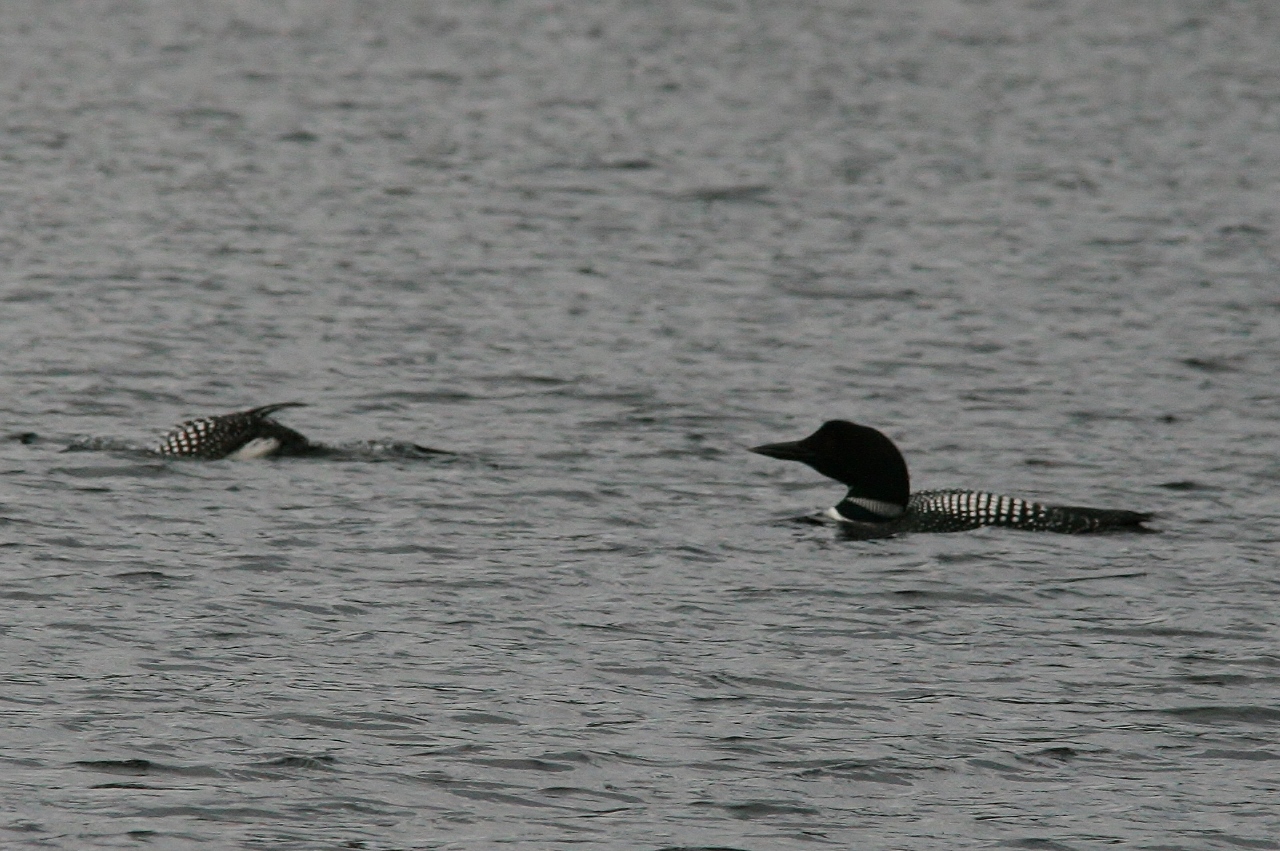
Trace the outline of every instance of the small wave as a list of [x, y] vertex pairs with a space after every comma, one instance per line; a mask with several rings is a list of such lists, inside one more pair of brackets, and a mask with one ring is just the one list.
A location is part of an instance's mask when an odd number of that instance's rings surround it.
[[151, 456], [159, 455], [154, 451], [130, 442], [108, 437], [81, 437], [73, 439], [65, 448], [63, 452], [87, 452], [91, 451], [122, 452]]
[[402, 441], [368, 440], [329, 445], [323, 444], [313, 444], [313, 448], [319, 451], [314, 453], [314, 457], [334, 458], [344, 460], [362, 460], [371, 461], [395, 459], [430, 460], [457, 457], [455, 453], [410, 442]]

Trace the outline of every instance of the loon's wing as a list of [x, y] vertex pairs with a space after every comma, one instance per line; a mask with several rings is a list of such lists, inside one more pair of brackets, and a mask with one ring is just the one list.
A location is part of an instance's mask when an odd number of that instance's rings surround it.
[[181, 423], [165, 437], [158, 450], [159, 454], [208, 460], [216, 460], [235, 454], [251, 444], [250, 458], [280, 454], [301, 454], [311, 445], [303, 435], [270, 419], [270, 414], [284, 408], [305, 406], [305, 403], [289, 402], [264, 406], [235, 413], [196, 419]]
[[911, 494], [903, 531], [938, 532], [962, 531], [987, 526], [996, 526], [1032, 531], [1043, 531], [1073, 534], [1119, 531], [1153, 531], [1140, 525], [1151, 518], [1152, 514], [1133, 511], [1043, 504], [1019, 498], [984, 492], [961, 490], [931, 490]]

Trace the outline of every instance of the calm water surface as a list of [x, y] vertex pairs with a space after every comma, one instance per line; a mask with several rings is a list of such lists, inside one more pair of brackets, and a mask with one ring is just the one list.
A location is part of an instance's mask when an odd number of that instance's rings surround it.
[[[478, 2], [7, 3], [0, 26], [2, 428], [40, 438], [0, 443], [1, 848], [538, 849], [1280, 848], [1279, 382], [1280, 21], [1269, 2], [584, 3]], [[1060, 502], [1155, 510], [1163, 534], [1073, 538], [993, 530], [859, 543], [788, 519], [834, 503], [841, 488], [809, 470], [746, 453], [750, 444], [801, 437], [832, 416], [875, 424], [901, 444], [918, 487], [970, 486]], [[178, 419], [290, 399], [310, 402], [279, 417], [316, 441], [369, 449], [341, 459], [184, 463], [139, 454]], [[424, 461], [380, 449], [407, 440], [458, 453]]]

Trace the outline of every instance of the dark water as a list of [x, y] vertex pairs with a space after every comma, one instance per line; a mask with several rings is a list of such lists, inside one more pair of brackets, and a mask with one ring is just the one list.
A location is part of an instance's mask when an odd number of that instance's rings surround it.
[[[1271, 2], [317, 3], [8, 2], [0, 12], [3, 430], [42, 438], [0, 445], [1, 847], [12, 848], [1031, 848], [1280, 849], [1280, 585], [1277, 554], [1280, 355], [1280, 18]], [[857, 544], [785, 519], [835, 502], [840, 488], [804, 468], [748, 454], [746, 445], [799, 437], [837, 415], [881, 427], [902, 445], [919, 487], [968, 486], [1072, 503], [1157, 510], [1163, 535], [1080, 538], [990, 530]], [[361, 457], [252, 463], [169, 463], [127, 451], [61, 452], [76, 440], [147, 446], [178, 419], [297, 398], [312, 403], [280, 420], [323, 442], [410, 441], [457, 451], [456, 458]]]

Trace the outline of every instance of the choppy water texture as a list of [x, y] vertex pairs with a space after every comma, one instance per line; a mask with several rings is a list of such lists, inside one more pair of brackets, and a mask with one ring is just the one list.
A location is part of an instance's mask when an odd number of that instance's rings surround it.
[[[3, 443], [0, 846], [7, 848], [843, 848], [1280, 848], [1279, 421], [1280, 16], [1272, 2], [1142, 2], [155, 2], [7, 2], [0, 27], [4, 433], [38, 432], [40, 441]], [[1071, 503], [1158, 511], [1162, 535], [1078, 538], [994, 530], [857, 543], [785, 519], [834, 503], [841, 490], [805, 468], [747, 454], [746, 445], [801, 437], [832, 416], [877, 425], [902, 445], [918, 487], [965, 486]], [[455, 458], [368, 456], [256, 463], [167, 461], [134, 453], [184, 418], [294, 399], [312, 403], [280, 419], [322, 443], [407, 442], [454, 450]]]

